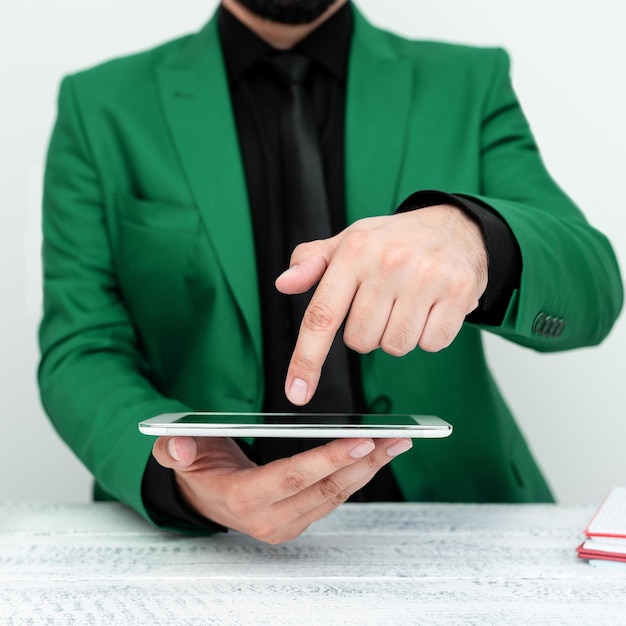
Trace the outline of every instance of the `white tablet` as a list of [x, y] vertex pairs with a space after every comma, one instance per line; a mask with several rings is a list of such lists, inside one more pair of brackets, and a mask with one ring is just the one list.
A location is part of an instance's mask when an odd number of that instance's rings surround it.
[[259, 437], [324, 438], [372, 437], [377, 438], [441, 438], [449, 436], [453, 426], [438, 417], [406, 414], [384, 415], [366, 414], [274, 413], [236, 413], [194, 412], [164, 414], [145, 420], [139, 424], [139, 429], [143, 434], [157, 436]]

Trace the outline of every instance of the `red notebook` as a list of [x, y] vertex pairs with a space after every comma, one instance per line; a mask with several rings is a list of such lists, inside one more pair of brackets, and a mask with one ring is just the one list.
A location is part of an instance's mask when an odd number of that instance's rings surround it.
[[584, 532], [587, 538], [577, 549], [578, 557], [588, 559], [599, 559], [626, 562], [626, 487], [613, 487], [592, 518]]

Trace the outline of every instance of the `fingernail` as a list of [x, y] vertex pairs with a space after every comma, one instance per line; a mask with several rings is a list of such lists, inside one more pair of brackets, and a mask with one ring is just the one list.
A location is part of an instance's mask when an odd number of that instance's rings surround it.
[[371, 441], [363, 441], [353, 448], [350, 452], [350, 456], [355, 459], [359, 459], [362, 458], [371, 452], [375, 448], [375, 444]]
[[291, 402], [297, 405], [301, 405], [306, 403], [307, 389], [307, 383], [302, 379], [298, 378], [294, 378], [289, 389], [289, 398]]
[[396, 442], [390, 446], [387, 450], [387, 454], [391, 457], [395, 457], [407, 451], [412, 448], [412, 441], [409, 439], [403, 439]]
[[167, 449], [169, 456], [175, 460], [176, 461], [180, 461], [180, 457], [179, 457], [176, 449], [175, 438], [173, 438], [168, 441]]

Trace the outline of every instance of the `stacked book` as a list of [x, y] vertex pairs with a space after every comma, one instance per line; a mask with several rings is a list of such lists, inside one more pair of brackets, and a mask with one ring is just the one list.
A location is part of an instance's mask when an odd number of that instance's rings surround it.
[[626, 487], [614, 487], [596, 512], [585, 530], [586, 540], [577, 548], [578, 556], [584, 559], [589, 559], [592, 564], [597, 561], [609, 561], [626, 563]]

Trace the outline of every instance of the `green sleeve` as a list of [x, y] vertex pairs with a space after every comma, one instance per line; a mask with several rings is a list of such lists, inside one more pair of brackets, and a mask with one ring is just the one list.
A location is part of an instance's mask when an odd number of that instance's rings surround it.
[[38, 375], [43, 405], [59, 434], [91, 472], [104, 490], [150, 519], [141, 500], [141, 481], [154, 440], [139, 433], [136, 425], [143, 419], [164, 412], [187, 411], [187, 407], [160, 394], [150, 382], [150, 371], [140, 351], [136, 334], [123, 302], [117, 280], [107, 227], [99, 176], [94, 164], [73, 89], [72, 78], [65, 78], [61, 87], [57, 120], [50, 143], [44, 184], [43, 227], [44, 313], [40, 328], [41, 360]]
[[[509, 60], [505, 52], [498, 50], [489, 97], [486, 101], [482, 127], [481, 194], [470, 194], [491, 207], [507, 222], [519, 244], [523, 265], [520, 288], [514, 292], [503, 322], [500, 326], [484, 328], [521, 344], [542, 351], [553, 351], [595, 345], [606, 337], [619, 313], [623, 302], [623, 290], [616, 258], [606, 237], [590, 225], [581, 212], [548, 174], [509, 80]], [[568, 140], [575, 145], [575, 137]]]

